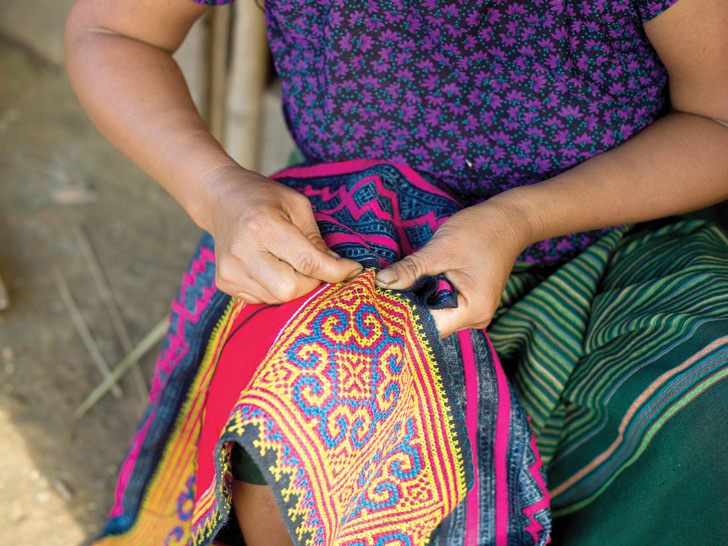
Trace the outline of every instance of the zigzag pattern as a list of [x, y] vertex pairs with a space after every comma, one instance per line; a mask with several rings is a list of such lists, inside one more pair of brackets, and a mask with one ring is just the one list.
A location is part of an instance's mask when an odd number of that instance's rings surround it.
[[[240, 304], [214, 289], [214, 255], [211, 238], [207, 235], [183, 280], [157, 370], [151, 406], [135, 436], [120, 478], [117, 503], [106, 531], [108, 544], [168, 543], [206, 545], [215, 538], [231, 507], [230, 449], [234, 441], [243, 445], [272, 485], [298, 544], [349, 546], [424, 544], [450, 511], [458, 511], [472, 478], [473, 463], [460, 400], [454, 397], [461, 383], [443, 361], [428, 310], [449, 306], [456, 294], [444, 277], [425, 277], [407, 295], [374, 289], [372, 268], [343, 286], [324, 285], [308, 296], [281, 331], [249, 386], [243, 393], [215, 449], [217, 464], [200, 479], [199, 469], [211, 461], [207, 456], [197, 457], [202, 413], [219, 355], [234, 327]], [[424, 244], [441, 223], [460, 208], [451, 197], [416, 175], [408, 181], [403, 170], [388, 164], [355, 161], [366, 170], [348, 173], [346, 164], [287, 170], [311, 176], [284, 181], [310, 197], [325, 241], [331, 246], [336, 236], [352, 238], [335, 250], [377, 268]], [[538, 482], [540, 466], [531, 466], [517, 456], [502, 476], [519, 476], [507, 484], [509, 508], [508, 526], [527, 544], [547, 537], [548, 510], [528, 506], [549, 501], [524, 496], [523, 480]], [[487, 536], [496, 496], [486, 485], [491, 465], [476, 455], [480, 484], [476, 513], [455, 516], [470, 528], [473, 517], [480, 519], [478, 539]], [[473, 332], [485, 359], [476, 366], [481, 387], [494, 382], [482, 332]], [[494, 417], [488, 398], [477, 398], [467, 406], [478, 411], [478, 424]], [[441, 546], [462, 546], [462, 534], [440, 530]], [[478, 446], [492, 445], [495, 438], [478, 436]], [[478, 425], [479, 434], [492, 434], [491, 427]], [[516, 428], [529, 438], [525, 420]], [[223, 407], [222, 425], [229, 411]]]
[[435, 185], [419, 176], [407, 179], [397, 167], [385, 163], [363, 162], [367, 169], [355, 175], [338, 173], [340, 164], [327, 165], [330, 176], [320, 176], [327, 168], [295, 168], [284, 171], [274, 178], [300, 191], [311, 200], [323, 237], [332, 248], [341, 254], [356, 253], [356, 259], [368, 267], [383, 267], [418, 249], [428, 241], [440, 225], [461, 208], [454, 199], [441, 190], [434, 192]]
[[170, 376], [187, 355], [190, 336], [195, 335], [200, 317], [207, 308], [214, 292], [214, 269], [215, 257], [213, 249], [201, 243], [186, 272], [177, 298], [173, 303], [170, 318], [170, 326], [155, 368], [155, 374], [150, 392], [150, 405], [130, 441], [129, 447], [120, 470], [115, 497], [115, 502], [110, 513], [110, 518], [120, 518], [126, 511], [124, 504], [129, 483], [135, 479], [135, 467], [146, 442], [152, 425], [159, 426], [157, 416], [164, 391]]
[[[188, 271], [183, 276], [182, 282], [178, 299], [172, 303], [171, 331], [165, 339], [165, 345], [162, 349], [157, 365], [151, 396], [154, 398], [158, 390], [164, 389], [164, 382], [167, 376], [186, 355], [189, 332], [194, 328], [216, 289], [213, 276], [211, 285], [201, 287], [196, 285], [200, 274], [209, 273], [208, 268], [214, 268], [215, 262], [215, 255], [212, 249], [205, 247], [201, 247], [198, 257], [193, 260]], [[201, 295], [194, 293], [201, 291]]]
[[538, 455], [535, 435], [531, 435], [529, 446], [535, 458], [534, 463], [527, 469], [543, 494], [543, 497], [537, 502], [529, 506], [524, 507], [522, 511], [525, 516], [532, 522], [524, 530], [529, 533], [534, 540], [534, 544], [538, 544], [540, 539], [539, 536], [543, 533], [544, 529], [543, 525], [533, 516], [538, 512], [548, 509], [550, 500], [549, 495], [542, 473], [543, 461]]

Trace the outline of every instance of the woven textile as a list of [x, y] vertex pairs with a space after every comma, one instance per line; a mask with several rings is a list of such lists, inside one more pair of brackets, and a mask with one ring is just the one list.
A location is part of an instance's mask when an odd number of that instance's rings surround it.
[[[229, 461], [232, 442], [240, 443], [257, 463], [275, 493], [289, 529], [297, 544], [347, 545], [484, 544], [543, 544], [549, 538], [550, 518], [543, 469], [527, 419], [483, 331], [461, 332], [441, 345], [427, 309], [453, 305], [453, 287], [443, 278], [424, 278], [412, 290], [398, 293], [374, 288], [372, 268], [341, 286], [324, 285], [301, 304], [279, 331], [248, 386], [245, 380], [213, 447], [208, 450], [202, 425], [212, 377], [218, 364], [254, 307], [218, 295], [201, 257], [211, 257], [211, 239], [205, 238], [191, 268], [198, 276], [187, 275], [163, 352], [150, 408], [134, 439], [123, 469], [114, 509], [101, 544], [202, 544], [229, 539], [231, 475]], [[410, 169], [379, 162], [359, 161], [288, 169], [277, 178], [309, 196], [325, 240], [335, 251], [377, 269], [422, 246], [460, 205], [435, 184]], [[206, 332], [204, 352], [199, 341], [179, 342], [184, 334], [196, 339]], [[246, 335], [250, 348], [259, 343], [259, 335]], [[183, 390], [170, 393], [171, 384]]]
[[[513, 274], [506, 289], [505, 302], [488, 332], [506, 367], [513, 372], [514, 383], [537, 431], [537, 444], [549, 472], [552, 503], [557, 514], [567, 514], [589, 504], [642, 454], [658, 431], [702, 393], [728, 377], [728, 236], [717, 226], [700, 221], [653, 224], [651, 229], [616, 229], [578, 257], [547, 275], [529, 270]], [[728, 447], [728, 439], [722, 438], [723, 448]], [[720, 476], [728, 481], [728, 473], [722, 472]]]
[[[720, 523], [728, 507], [724, 493], [728, 482], [722, 458], [728, 444], [725, 432], [728, 363], [728, 236], [715, 225], [697, 221], [669, 221], [614, 230], [574, 259], [549, 269], [517, 263], [489, 332], [461, 332], [437, 343], [428, 327], [428, 308], [450, 305], [454, 293], [444, 279], [426, 278], [410, 294], [373, 290], [369, 272], [340, 287], [325, 285], [298, 303], [272, 335], [269, 347], [308, 338], [318, 319], [337, 308], [351, 321], [365, 301], [341, 297], [350, 290], [370, 299], [389, 335], [433, 358], [430, 383], [409, 382], [412, 392], [400, 385], [398, 401], [426, 400], [429, 418], [422, 419], [421, 440], [441, 433], [442, 443], [426, 446], [430, 470], [458, 458], [441, 450], [448, 446], [467, 457], [443, 482], [428, 470], [430, 491], [462, 491], [463, 479], [469, 492], [440, 523], [436, 521], [453, 506], [447, 496], [434, 497], [428, 506], [433, 535], [424, 540], [427, 518], [411, 517], [411, 505], [382, 507], [399, 518], [397, 530], [379, 529], [360, 542], [352, 522], [377, 503], [365, 501], [367, 489], [346, 491], [354, 500], [343, 509], [318, 502], [311, 483], [311, 506], [301, 502], [305, 487], [293, 479], [285, 454], [307, 444], [265, 436], [292, 432], [293, 427], [263, 428], [241, 384], [209, 445], [200, 429], [215, 369], [237, 342], [250, 353], [262, 336], [243, 321], [255, 311], [214, 290], [212, 239], [206, 235], [185, 276], [159, 362], [150, 407], [133, 438], [120, 475], [116, 503], [100, 544], [205, 544], [219, 528], [216, 541], [231, 543], [228, 455], [234, 442], [244, 445], [275, 490], [291, 532], [300, 544], [437, 544], [442, 546], [540, 544], [550, 535], [549, 502], [543, 474], [548, 474], [560, 545], [645, 544], [658, 532], [669, 542], [719, 544], [728, 540], [728, 529]], [[373, 269], [421, 247], [459, 204], [432, 182], [409, 169], [383, 163], [359, 161], [288, 169], [279, 178], [310, 197], [327, 244]], [[257, 377], [247, 392], [265, 392], [266, 410], [308, 408], [309, 414], [330, 415], [333, 406], [311, 404], [311, 395], [282, 406], [282, 381], [254, 366]], [[377, 386], [387, 374], [345, 374], [340, 376], [351, 397], [336, 395], [345, 423], [372, 412], [374, 395], [362, 411], [351, 400], [364, 400], [364, 379]], [[304, 478], [343, 464], [336, 457], [325, 459], [328, 446], [298, 465]], [[364, 458], [386, 453], [386, 433]], [[425, 360], [408, 358], [408, 370], [421, 370]], [[287, 358], [265, 348], [259, 360]], [[271, 322], [272, 310], [258, 310], [261, 323]], [[338, 438], [313, 426], [309, 434]], [[391, 490], [375, 488], [379, 501]], [[356, 336], [356, 328], [336, 336]], [[351, 468], [363, 468], [355, 455]], [[468, 476], [468, 456], [472, 462], [472, 480]], [[331, 390], [335, 379], [324, 376]]]
[[[658, 536], [667, 543], [728, 544], [725, 461], [709, 455], [728, 451], [725, 430], [703, 425], [725, 422], [728, 381], [728, 245], [724, 232], [709, 224], [673, 221], [664, 225], [570, 234], [531, 245], [521, 255], [488, 333], [504, 365], [500, 364], [484, 331], [458, 333], [437, 346], [415, 329], [408, 338], [433, 351], [445, 398], [425, 397], [443, 415], [464, 416], [474, 471], [470, 492], [436, 528], [430, 542], [444, 545], [540, 543], [549, 535], [549, 509], [543, 476], [547, 471], [555, 514], [562, 517], [558, 544], [645, 544]], [[278, 179], [309, 197], [328, 245], [375, 270], [422, 246], [449, 215], [511, 187], [542, 181], [631, 138], [665, 112], [667, 73], [641, 26], [677, 0], [608, 0], [592, 2], [482, 0], [402, 2], [392, 1], [271, 0], [265, 4], [271, 50], [282, 81], [284, 110], [295, 140], [309, 161], [342, 163], [288, 169]], [[234, 308], [212, 283], [212, 242], [206, 237], [175, 305], [149, 411], [131, 443], [106, 535], [162, 543], [204, 542], [219, 528], [218, 541], [232, 524], [220, 527], [229, 509], [229, 445], [244, 444], [275, 488], [292, 532], [302, 541], [331, 540], [330, 533], [349, 532], [347, 510], [301, 505], [301, 487], [293, 494], [281, 484], [282, 466], [261, 438], [265, 430], [242, 424], [238, 396], [230, 402], [233, 422], [221, 416], [218, 436], [209, 443], [199, 428], [213, 371], [245, 310]], [[443, 279], [428, 278], [410, 296], [411, 310], [447, 305], [453, 294]], [[438, 184], [410, 169], [381, 162], [346, 161], [360, 156], [406, 164], [437, 178]], [[420, 538], [383, 534], [375, 541], [401, 543]], [[455, 431], [441, 421], [450, 443], [465, 453]], [[687, 515], [686, 498], [700, 509]], [[197, 0], [218, 5], [228, 0]]]
[[[449, 399], [434, 349], [437, 342], [427, 317], [409, 297], [375, 289], [372, 269], [340, 287], [327, 285], [304, 302], [286, 326], [235, 405], [222, 433], [217, 455], [218, 477], [229, 475], [229, 443], [236, 441], [254, 456], [277, 495], [293, 532], [301, 544], [358, 544], [399, 543], [422, 544], [451, 510], [463, 499], [472, 480], [472, 464], [462, 417]], [[222, 479], [205, 491], [195, 508], [192, 527], [196, 543], [207, 543], [229, 509], [230, 481]], [[230, 320], [239, 325], [235, 318], [246, 306], [239, 301], [231, 307]]]

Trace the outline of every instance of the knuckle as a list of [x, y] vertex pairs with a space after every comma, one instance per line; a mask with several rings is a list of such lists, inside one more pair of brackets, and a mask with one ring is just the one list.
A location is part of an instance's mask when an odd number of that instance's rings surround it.
[[285, 279], [278, 282], [272, 295], [276, 298], [284, 302], [290, 301], [294, 299], [298, 296], [298, 288], [295, 282], [292, 280]]
[[476, 329], [485, 329], [491, 322], [493, 313], [490, 310], [489, 306], [485, 309], [481, 309], [479, 313], [474, 318], [471, 328]]
[[421, 267], [420, 269], [419, 261], [411, 256], [405, 256], [399, 263], [399, 265], [406, 275], [410, 276], [415, 279], [419, 278]]
[[261, 299], [257, 297], [247, 293], [242, 292], [244, 293], [240, 293], [238, 297], [245, 302], [251, 304], [257, 304], [264, 303]]
[[294, 268], [303, 275], [310, 276], [316, 272], [317, 268], [317, 264], [313, 257], [312, 257], [310, 253], [300, 253], [294, 260]]
[[490, 319], [485, 319], [487, 320], [482, 320], [477, 322], [477, 323], [470, 327], [470, 328], [475, 329], [484, 329], [488, 327], [491, 321]]
[[314, 246], [328, 248], [323, 238], [320, 233], [317, 232], [317, 233], [310, 234], [309, 239]]
[[296, 191], [291, 194], [291, 205], [302, 211], [311, 211], [311, 203], [307, 197], [301, 193]]
[[232, 280], [232, 276], [229, 268], [225, 260], [221, 260], [217, 265], [215, 275], [215, 279], [218, 287], [226, 286], [230, 284]]
[[235, 291], [234, 291], [232, 283], [216, 274], [215, 283], [215, 288], [231, 296], [235, 296]]
[[252, 207], [246, 212], [245, 221], [245, 228], [251, 235], [256, 236], [262, 235], [268, 233], [270, 229], [271, 218], [270, 211], [264, 206], [257, 205]]
[[234, 268], [228, 267], [223, 264], [222, 266], [217, 268], [215, 274], [215, 284], [218, 289], [226, 293], [237, 297], [241, 294], [245, 293], [249, 293], [252, 287], [250, 281], [247, 277], [243, 276]]
[[226, 267], [231, 268], [233, 263], [242, 264], [240, 263], [245, 263], [248, 256], [248, 244], [244, 237], [236, 237], [230, 242], [226, 253], [222, 259]]

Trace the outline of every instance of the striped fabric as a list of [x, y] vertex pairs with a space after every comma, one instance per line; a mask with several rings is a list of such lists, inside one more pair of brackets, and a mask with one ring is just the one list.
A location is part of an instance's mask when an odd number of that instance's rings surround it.
[[495, 322], [489, 329], [490, 337], [514, 383], [537, 435], [537, 444], [548, 470], [554, 515], [565, 515], [589, 504], [640, 456], [663, 425], [700, 395], [728, 375], [728, 238], [717, 226], [700, 221], [684, 221], [649, 227], [615, 229], [579, 256], [554, 271], [537, 273], [523, 268], [512, 275]]

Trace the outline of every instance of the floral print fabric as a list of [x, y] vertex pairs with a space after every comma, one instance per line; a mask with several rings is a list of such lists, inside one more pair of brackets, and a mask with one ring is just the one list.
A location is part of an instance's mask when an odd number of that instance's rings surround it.
[[[306, 157], [316, 162], [355, 159], [380, 159], [406, 165], [434, 176], [466, 207], [506, 189], [547, 179], [628, 139], [657, 118], [665, 106], [667, 74], [642, 30], [642, 23], [661, 13], [678, 0], [268, 0], [265, 5], [271, 49], [282, 84], [284, 113], [294, 139]], [[552, 261], [570, 257], [596, 240], [601, 231], [546, 241], [526, 250], [521, 261]]]

